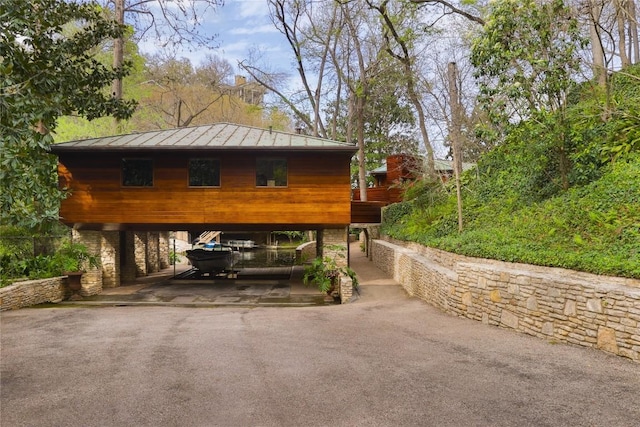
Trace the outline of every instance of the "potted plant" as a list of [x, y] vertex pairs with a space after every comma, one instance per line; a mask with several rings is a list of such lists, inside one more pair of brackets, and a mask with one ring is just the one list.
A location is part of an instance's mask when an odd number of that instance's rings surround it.
[[357, 289], [358, 283], [355, 271], [348, 267], [338, 267], [334, 259], [326, 257], [318, 257], [305, 267], [303, 277], [303, 283], [308, 286], [312, 283], [316, 285], [321, 292], [331, 295], [335, 292], [339, 282], [339, 278], [341, 274], [349, 276], [352, 280], [352, 286]]
[[99, 259], [97, 255], [90, 253], [87, 247], [83, 244], [71, 242], [65, 242], [58, 250], [54, 256], [60, 274], [68, 276], [67, 282], [70, 290], [77, 294], [81, 289], [81, 277], [87, 268], [97, 268], [99, 265]]

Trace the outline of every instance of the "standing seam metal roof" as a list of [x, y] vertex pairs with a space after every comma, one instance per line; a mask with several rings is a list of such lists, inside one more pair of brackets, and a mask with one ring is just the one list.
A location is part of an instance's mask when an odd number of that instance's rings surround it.
[[299, 134], [295, 134], [226, 123], [218, 123], [210, 125], [154, 131], [81, 140], [62, 143], [52, 145], [52, 152], [107, 150], [119, 151], [128, 150], [162, 149], [167, 150], [202, 149], [281, 149], [285, 150], [296, 149], [355, 151], [357, 147], [353, 144]]

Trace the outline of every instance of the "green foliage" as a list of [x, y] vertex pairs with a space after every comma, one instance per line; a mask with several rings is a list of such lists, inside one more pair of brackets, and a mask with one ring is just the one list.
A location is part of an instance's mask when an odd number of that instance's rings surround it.
[[63, 244], [56, 252], [53, 257], [55, 263], [61, 273], [70, 272], [84, 272], [88, 268], [99, 268], [99, 259], [97, 255], [91, 253], [85, 245], [68, 241]]
[[[420, 210], [415, 210], [392, 224], [383, 223], [383, 231], [396, 238], [415, 241], [423, 244], [466, 255], [507, 261], [568, 268], [595, 273], [640, 278], [640, 153], [635, 153], [620, 158], [615, 162], [602, 168], [599, 179], [536, 202], [523, 203], [522, 198], [515, 190], [500, 196], [497, 191], [489, 197], [473, 192], [476, 186], [472, 182], [465, 193], [465, 230], [460, 234], [455, 227], [455, 211], [446, 211], [447, 202], [439, 205], [443, 212], [439, 220], [425, 221]], [[505, 175], [497, 177], [485, 173], [481, 180], [507, 180]], [[480, 186], [489, 187], [484, 181]]]
[[306, 265], [304, 269], [303, 279], [303, 283], [308, 286], [314, 284], [318, 287], [319, 291], [325, 293], [330, 291], [336, 284], [341, 274], [349, 276], [352, 280], [352, 287], [356, 289], [359, 285], [355, 271], [348, 267], [338, 267], [334, 259], [329, 256], [315, 258], [311, 263]]
[[382, 211], [382, 221], [388, 226], [390, 226], [402, 223], [404, 218], [408, 216], [412, 212], [413, 208], [413, 204], [410, 202], [400, 202], [402, 203], [397, 203], [384, 207]]
[[[289, 245], [296, 245], [300, 242], [305, 242], [305, 233], [302, 231], [291, 231], [285, 230], [283, 231], [276, 231], [272, 232], [275, 237], [283, 236], [287, 238]], [[278, 246], [286, 246], [288, 243], [283, 244], [282, 242], [278, 241]]]
[[570, 90], [563, 111], [537, 111], [532, 113], [530, 119], [505, 126], [504, 143], [478, 160], [476, 174], [464, 175], [464, 232], [458, 233], [456, 225], [455, 197], [448, 194], [446, 187], [440, 190], [419, 183], [406, 192], [409, 201], [387, 207], [383, 220], [383, 232], [400, 239], [413, 241], [465, 255], [581, 270], [599, 274], [640, 277], [640, 148], [637, 141], [640, 135], [637, 107], [640, 103], [640, 66], [636, 65], [613, 75], [608, 88], [602, 88], [588, 81]]
[[611, 128], [608, 138], [602, 152], [604, 157], [608, 159], [615, 159], [619, 156], [634, 152], [640, 151], [640, 105], [637, 103], [640, 98], [640, 65], [636, 65], [628, 68], [614, 75], [611, 84], [613, 89], [610, 110], [611, 117], [608, 123]]
[[328, 292], [334, 285], [339, 275], [339, 270], [334, 260], [329, 257], [317, 257], [309, 264], [304, 267], [303, 283], [308, 286], [312, 284], [315, 284], [321, 292]]
[[571, 11], [562, 0], [554, 0], [542, 3], [531, 0], [497, 0], [490, 4], [490, 13], [480, 35], [473, 42], [471, 59], [479, 79], [483, 103], [493, 114], [494, 119], [504, 125], [513, 116], [525, 117], [539, 110], [555, 111], [562, 108], [567, 91], [574, 85], [573, 75], [579, 68], [578, 50], [585, 43], [580, 35], [578, 25]]
[[[536, 141], [531, 153], [518, 152], [531, 161], [524, 184], [530, 187], [524, 190], [539, 200], [569, 188], [573, 178], [569, 153], [574, 151], [577, 134], [567, 123], [567, 98], [576, 85], [574, 78], [580, 67], [579, 50], [586, 41], [581, 37], [577, 22], [570, 8], [565, 5], [563, 0], [553, 0], [548, 2], [499, 0], [491, 3], [489, 15], [480, 35], [473, 41], [471, 60], [475, 68], [480, 90], [480, 101], [494, 127], [480, 130], [485, 137], [504, 139], [505, 143], [518, 145]], [[579, 173], [589, 173], [586, 169]]]
[[[44, 220], [57, 219], [59, 202], [64, 195], [57, 187], [56, 162], [47, 152], [52, 142], [51, 132], [60, 116], [73, 113], [91, 119], [107, 115], [122, 118], [130, 117], [134, 107], [132, 102], [113, 99], [106, 88], [113, 80], [127, 74], [125, 69], [115, 70], [101, 64], [89, 53], [104, 40], [118, 37], [125, 28], [104, 18], [101, 9], [94, 3], [71, 3], [60, 0], [36, 0], [29, 2], [18, 0], [4, 0], [0, 5], [0, 118], [1, 147], [0, 170], [0, 219], [2, 223], [35, 227]], [[76, 26], [74, 31], [69, 30], [69, 26]]]
[[[97, 268], [99, 264], [99, 259], [97, 255], [90, 252], [85, 245], [72, 242], [67, 237], [62, 239], [58, 236], [20, 237], [8, 237], [5, 233], [12, 231], [3, 227], [3, 236], [0, 240], [0, 286], [4, 286], [20, 279], [37, 279], [64, 275], [68, 272], [75, 272], [84, 271], [88, 268]], [[34, 244], [41, 240], [42, 244]]]
[[171, 251], [170, 249], [169, 256], [170, 265], [174, 265], [180, 262], [181, 260], [181, 258], [179, 254], [172, 250]]

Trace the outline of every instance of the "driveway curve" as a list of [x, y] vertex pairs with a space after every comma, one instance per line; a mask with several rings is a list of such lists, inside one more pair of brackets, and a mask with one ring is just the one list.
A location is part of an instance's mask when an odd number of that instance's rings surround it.
[[244, 307], [191, 308], [175, 307], [93, 307], [71, 306], [26, 309], [1, 313], [0, 426], [17, 426], [471, 426], [634, 426], [640, 419], [640, 364], [595, 350], [557, 344], [444, 314], [419, 300], [409, 298], [399, 286], [371, 279], [362, 286], [360, 299], [348, 305], [294, 308]]

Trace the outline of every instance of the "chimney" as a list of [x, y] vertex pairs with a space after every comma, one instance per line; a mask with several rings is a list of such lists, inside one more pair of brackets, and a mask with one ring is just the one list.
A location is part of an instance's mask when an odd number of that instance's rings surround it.
[[235, 86], [241, 86], [246, 84], [246, 77], [240, 75], [236, 75], [235, 78]]

